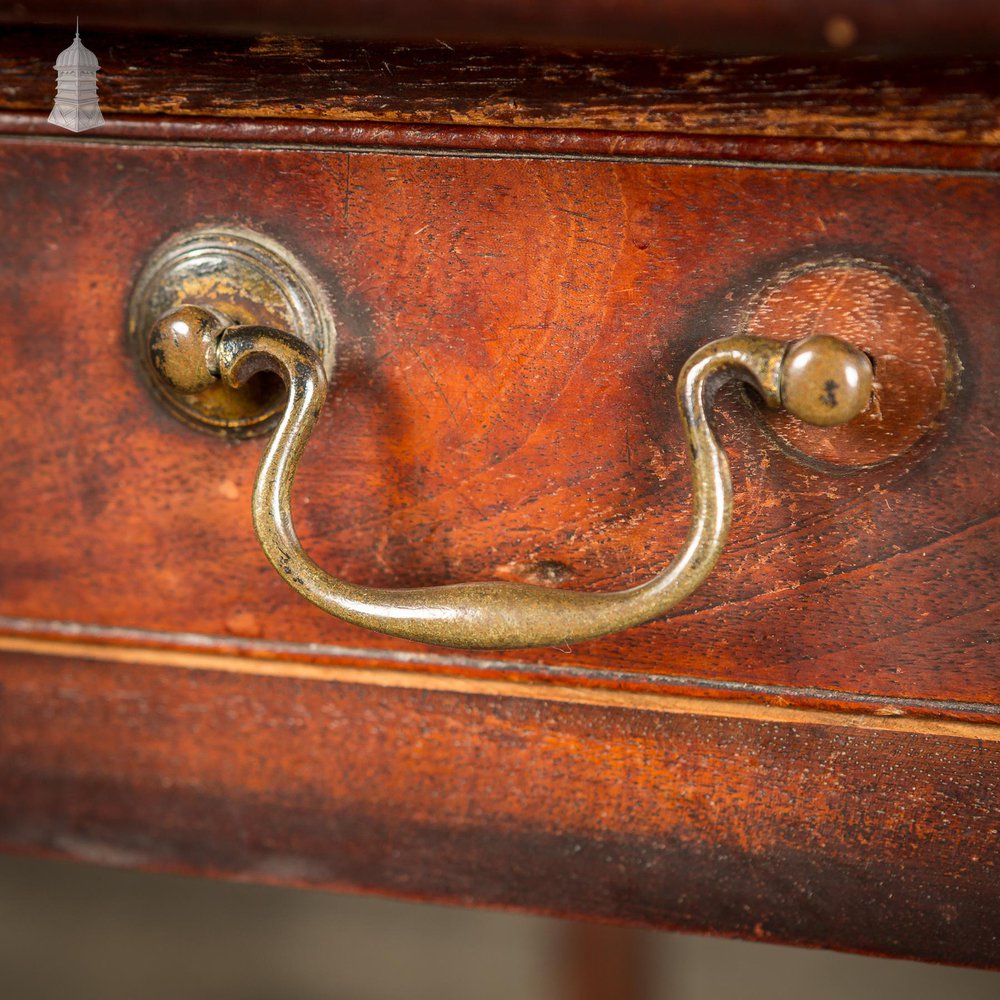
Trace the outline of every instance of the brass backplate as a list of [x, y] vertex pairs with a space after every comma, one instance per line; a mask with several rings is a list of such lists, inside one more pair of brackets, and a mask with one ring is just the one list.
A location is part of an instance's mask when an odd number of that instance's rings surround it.
[[268, 372], [255, 376], [237, 392], [222, 381], [195, 395], [183, 395], [161, 379], [152, 366], [149, 351], [150, 333], [158, 318], [184, 304], [211, 308], [236, 324], [274, 327], [291, 333], [308, 342], [322, 357], [328, 377], [333, 373], [335, 327], [323, 288], [292, 254], [273, 240], [258, 233], [236, 228], [207, 228], [178, 233], [155, 250], [141, 272], [130, 299], [127, 317], [129, 340], [150, 390], [166, 409], [183, 422], [207, 432], [234, 437], [248, 437], [266, 433], [274, 427], [284, 407], [285, 391], [279, 379]]

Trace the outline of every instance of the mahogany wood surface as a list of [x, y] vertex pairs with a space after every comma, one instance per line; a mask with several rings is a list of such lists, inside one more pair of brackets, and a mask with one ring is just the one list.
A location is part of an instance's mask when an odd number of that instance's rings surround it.
[[[224, 649], [246, 640], [263, 655], [333, 661], [375, 649], [424, 669], [552, 679], [573, 675], [603, 686], [687, 690], [804, 704], [835, 702], [957, 717], [995, 712], [996, 528], [996, 373], [988, 358], [997, 309], [999, 191], [995, 175], [722, 166], [629, 161], [240, 149], [11, 138], [0, 158], [9, 253], [0, 266], [5, 394], [0, 404], [9, 457], [1, 474], [7, 528], [1, 542], [0, 612], [22, 633], [63, 634], [49, 619], [99, 630], [141, 630], [138, 645], [191, 646], [190, 632]], [[266, 564], [250, 528], [248, 500], [261, 444], [221, 442], [176, 423], [149, 396], [124, 338], [123, 320], [130, 289], [145, 258], [172, 232], [210, 222], [251, 227], [279, 239], [326, 284], [339, 330], [334, 391], [300, 471], [294, 505], [307, 548], [321, 564], [350, 579], [397, 587], [492, 577], [605, 589], [638, 582], [666, 564], [687, 528], [688, 470], [672, 396], [672, 378], [695, 347], [739, 327], [756, 289], [788, 263], [854, 255], [890, 266], [928, 297], [957, 358], [946, 407], [915, 447], [886, 464], [834, 476], [785, 455], [738, 393], [723, 394], [716, 412], [734, 472], [737, 517], [721, 565], [699, 592], [665, 620], [575, 647], [469, 657], [373, 636], [328, 618], [287, 589]]]
[[[84, 39], [100, 60], [99, 93], [104, 115], [242, 117], [281, 122], [320, 120], [561, 129], [562, 142], [574, 141], [566, 128], [724, 136], [996, 145], [1000, 137], [1000, 59], [997, 51], [979, 56], [876, 60], [869, 57], [818, 58], [800, 55], [707, 58], [669, 50], [631, 51], [501, 48], [469, 44], [330, 41], [270, 36], [222, 40], [191, 35], [140, 35], [118, 31], [87, 31]], [[0, 107], [12, 110], [51, 110], [55, 57], [67, 43], [65, 30], [10, 29], [0, 47]]]
[[[520, 156], [548, 156], [685, 161], [720, 161], [747, 164], [767, 163], [817, 167], [841, 166], [995, 171], [1000, 168], [1000, 146], [965, 143], [871, 141], [753, 135], [717, 136], [671, 132], [642, 132], [587, 128], [562, 129], [553, 127], [448, 125], [412, 123], [151, 115], [114, 115], [97, 134], [90, 132], [85, 141], [125, 140], [131, 143], [159, 142], [267, 148], [403, 149], [410, 153], [516, 154]], [[39, 111], [0, 111], [0, 134], [54, 137], [55, 129]]]
[[996, 834], [1000, 774], [995, 727], [967, 727], [965, 736], [948, 737], [893, 730], [891, 718], [862, 729], [828, 712], [826, 724], [777, 722], [522, 697], [488, 689], [430, 690], [387, 684], [252, 675], [245, 672], [124, 664], [57, 656], [0, 657], [0, 842], [6, 849], [40, 851], [98, 863], [204, 873], [265, 882], [391, 893], [397, 896], [520, 908], [643, 924], [981, 965], [999, 964]]
[[[936, 124], [879, 147], [836, 141], [835, 115], [809, 131], [733, 126], [733, 135], [630, 133], [575, 129], [553, 115], [529, 129], [430, 125], [444, 114], [393, 122], [297, 122], [214, 118], [217, 107], [180, 108], [178, 121], [140, 113], [79, 137], [46, 130], [32, 69], [3, 88], [0, 145], [0, 361], [5, 449], [0, 484], [0, 847], [108, 863], [497, 906], [979, 965], [998, 965], [997, 486], [998, 374], [993, 360], [1000, 292], [1000, 198], [988, 87], [957, 103], [956, 132]], [[695, 347], [743, 326], [776, 274], [822, 261], [864, 262], [899, 277], [949, 348], [923, 374], [943, 405], [900, 404], [892, 426], [920, 425], [903, 454], [859, 469], [855, 444], [836, 473], [793, 456], [742, 391], [721, 393], [715, 417], [734, 470], [735, 522], [727, 552], [707, 584], [667, 619], [578, 647], [473, 655], [377, 637], [328, 618], [290, 592], [267, 565], [250, 528], [249, 497], [261, 441], [225, 442], [176, 423], [148, 393], [124, 333], [128, 296], [147, 256], [174, 232], [205, 224], [248, 226], [284, 243], [324, 285], [339, 330], [333, 394], [302, 466], [294, 504], [306, 547], [325, 568], [374, 584], [415, 585], [495, 577], [578, 587], [625, 587], [664, 566], [687, 524], [687, 465], [672, 396], [674, 375]], [[826, 313], [811, 296], [806, 314], [850, 327], [851, 305], [834, 297]], [[903, 363], [875, 355], [876, 377], [907, 370]], [[798, 314], [786, 300], [782, 336]]]

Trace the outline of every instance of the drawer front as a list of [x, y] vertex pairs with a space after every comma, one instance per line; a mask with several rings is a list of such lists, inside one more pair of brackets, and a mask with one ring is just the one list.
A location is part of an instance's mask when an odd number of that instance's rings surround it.
[[[974, 712], [994, 702], [998, 676], [989, 649], [996, 614], [997, 385], [991, 350], [998, 316], [1000, 188], [994, 176], [553, 158], [421, 156], [395, 152], [198, 148], [26, 141], [1, 147], [7, 252], [0, 273], [6, 391], [0, 403], [10, 459], [0, 473], [7, 529], [0, 543], [0, 612], [5, 618], [140, 631], [144, 642], [180, 642], [191, 633], [228, 649], [252, 639], [274, 655], [331, 660], [377, 654], [414, 669], [517, 674], [662, 689], [662, 685], [791, 701], [873, 699], [902, 711]], [[249, 499], [261, 443], [225, 443], [191, 430], [164, 413], [147, 390], [123, 331], [129, 293], [145, 261], [169, 235], [208, 223], [248, 227], [281, 241], [326, 286], [339, 337], [331, 398], [300, 468], [294, 504], [306, 548], [323, 567], [354, 581], [400, 587], [493, 578], [597, 589], [634, 585], [665, 567], [683, 539], [689, 516], [687, 454], [671, 396], [682, 361], [701, 343], [737, 330], [760, 283], [795, 262], [847, 257], [884, 263], [925, 289], [955, 354], [941, 414], [919, 426], [914, 446], [882, 465], [826, 472], [786, 454], [738, 393], [723, 394], [716, 407], [719, 430], [732, 462], [736, 498], [733, 536], [712, 578], [666, 619], [573, 648], [458, 656], [365, 632], [327, 617], [289, 590], [269, 568], [252, 534]], [[921, 377], [917, 335], [911, 368], [894, 377]]]
[[[0, 407], [6, 449], [0, 484], [0, 846], [99, 862], [501, 906], [959, 962], [996, 964], [997, 893], [997, 443], [1000, 190], [997, 175], [971, 170], [890, 169], [517, 153], [483, 155], [200, 143], [197, 124], [181, 140], [0, 138], [0, 363], [7, 379]], [[263, 440], [224, 441], [181, 424], [153, 398], [125, 331], [128, 303], [148, 259], [172, 236], [204, 225], [248, 228], [284, 245], [322, 283], [338, 330], [331, 395], [301, 464], [292, 505], [307, 549], [331, 573], [385, 587], [496, 579], [589, 589], [626, 588], [663, 569], [682, 542], [688, 522], [689, 460], [672, 398], [682, 363], [701, 344], [748, 326], [758, 333], [890, 326], [893, 339], [874, 352], [881, 408], [860, 437], [795, 440], [740, 391], [722, 391], [713, 412], [732, 466], [736, 502], [731, 540], [709, 581], [664, 619], [573, 647], [476, 653], [428, 647], [369, 633], [322, 614], [291, 591], [271, 569], [253, 535], [249, 500]], [[762, 312], [776, 276], [802, 275], [825, 261], [899, 278], [904, 298], [861, 308], [843, 286]]]

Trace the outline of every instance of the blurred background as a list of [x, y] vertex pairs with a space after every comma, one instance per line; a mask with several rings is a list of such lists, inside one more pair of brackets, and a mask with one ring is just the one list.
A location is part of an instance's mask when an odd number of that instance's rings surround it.
[[1000, 996], [1000, 974], [778, 946], [598, 926], [529, 916], [104, 869], [67, 863], [0, 856], [0, 996], [5, 1000], [433, 1000], [717, 1000], [872, 998], [995, 1000]]

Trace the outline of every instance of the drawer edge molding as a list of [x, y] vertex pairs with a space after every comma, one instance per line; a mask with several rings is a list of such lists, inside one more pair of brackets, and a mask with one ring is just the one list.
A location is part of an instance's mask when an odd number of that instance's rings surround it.
[[1000, 741], [1000, 707], [993, 704], [878, 696], [776, 685], [719, 681], [588, 668], [569, 664], [556, 666], [434, 652], [425, 653], [187, 635], [63, 622], [0, 618], [0, 655], [24, 655], [184, 670], [207, 671], [333, 683], [356, 684], [623, 707], [643, 711], [753, 719], [980, 739]]
[[49, 124], [44, 110], [0, 110], [0, 141], [30, 140], [87, 147], [96, 145], [191, 146], [197, 148], [323, 150], [341, 152], [393, 152], [399, 154], [539, 159], [671, 162], [683, 164], [730, 165], [736, 168], [786, 168], [843, 171], [958, 173], [1000, 177], [1000, 145], [988, 144], [881, 141], [848, 138], [762, 137], [750, 133], [728, 136], [701, 135], [670, 130], [643, 132], [628, 130], [465, 125], [363, 121], [338, 122], [322, 121], [266, 120], [244, 117], [114, 115], [98, 130], [71, 136]]
[[995, 741], [759, 719], [635, 711], [630, 705], [600, 705], [462, 692], [275, 678], [13, 654], [0, 657], [4, 712], [0, 735], [0, 849], [155, 870], [526, 910], [969, 964], [997, 964], [997, 872], [992, 860], [1000, 763]]

